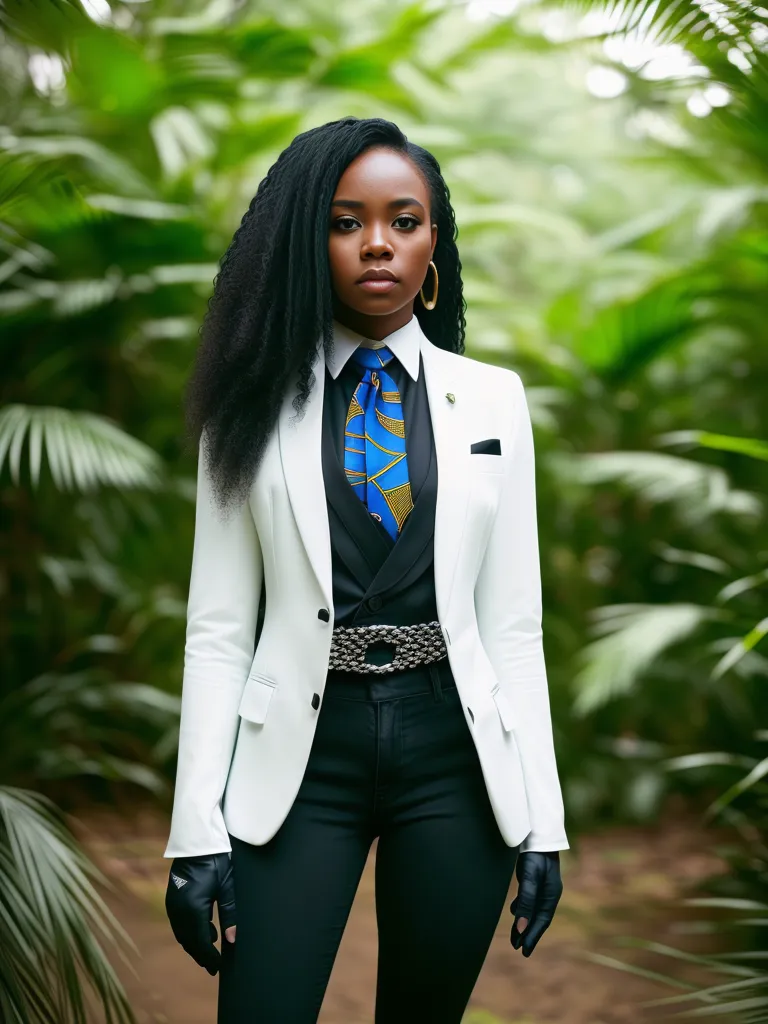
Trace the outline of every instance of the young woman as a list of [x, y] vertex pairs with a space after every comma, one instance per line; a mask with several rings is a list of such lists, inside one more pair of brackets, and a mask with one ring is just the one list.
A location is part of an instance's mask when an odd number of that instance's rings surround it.
[[[542, 637], [532, 433], [523, 385], [517, 373], [464, 357], [464, 303], [454, 215], [437, 160], [386, 120], [347, 117], [303, 133], [282, 153], [261, 184], [222, 262], [205, 323], [189, 396], [190, 421], [200, 445], [196, 522], [189, 602], [177, 778], [167, 858], [172, 858], [165, 906], [177, 939], [197, 962], [219, 978], [218, 1024], [308, 1024], [315, 1022], [370, 846], [376, 838], [376, 903], [379, 937], [375, 1024], [459, 1024], [490, 945], [515, 869], [518, 883], [511, 940], [528, 957], [553, 916], [562, 891], [558, 850], [569, 849], [554, 750]], [[223, 938], [219, 954], [212, 904], [217, 901]]]

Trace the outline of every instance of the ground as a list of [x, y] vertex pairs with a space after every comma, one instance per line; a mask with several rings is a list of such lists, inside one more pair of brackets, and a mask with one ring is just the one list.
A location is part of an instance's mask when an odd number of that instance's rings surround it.
[[[518, 889], [515, 879], [463, 1024], [616, 1024], [661, 1019], [661, 1010], [644, 1004], [677, 991], [651, 975], [681, 969], [660, 955], [619, 945], [621, 936], [641, 937], [694, 951], [712, 940], [696, 935], [695, 911], [683, 910], [677, 901], [691, 892], [698, 881], [725, 868], [711, 852], [713, 835], [675, 807], [653, 826], [611, 829], [572, 840], [572, 850], [560, 852], [564, 891], [553, 922], [528, 960], [509, 945], [512, 917], [508, 905]], [[116, 887], [105, 899], [139, 951], [127, 955], [134, 972], [114, 957], [140, 1024], [215, 1024], [216, 980], [191, 960], [177, 943], [165, 916], [164, 897], [170, 861], [162, 858], [169, 823], [151, 811], [137, 811], [126, 817], [94, 808], [74, 814], [71, 824], [91, 856]], [[373, 893], [373, 846], [335, 964], [319, 1024], [370, 1024], [373, 1020], [377, 941]], [[642, 978], [601, 960], [632, 963], [647, 970]]]

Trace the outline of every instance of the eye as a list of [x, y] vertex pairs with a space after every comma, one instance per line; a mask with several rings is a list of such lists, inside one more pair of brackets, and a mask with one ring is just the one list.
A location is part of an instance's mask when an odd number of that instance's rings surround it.
[[398, 221], [404, 221], [409, 230], [415, 229], [420, 223], [418, 219], [412, 215], [405, 214], [397, 217], [394, 223], [397, 224]]
[[349, 215], [345, 215], [336, 219], [333, 226], [344, 231], [348, 230], [349, 224], [353, 227], [359, 223], [356, 219]]

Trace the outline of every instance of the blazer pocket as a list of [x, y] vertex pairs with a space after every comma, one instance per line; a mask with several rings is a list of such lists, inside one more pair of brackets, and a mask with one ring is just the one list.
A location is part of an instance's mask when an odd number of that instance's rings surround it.
[[248, 677], [239, 708], [239, 716], [257, 724], [263, 724], [266, 720], [269, 707], [277, 683], [269, 677], [258, 673], [253, 673]]
[[470, 454], [481, 454], [499, 456], [501, 455], [500, 438], [489, 438], [471, 443], [470, 450]]
[[508, 698], [501, 688], [500, 684], [497, 682], [491, 692], [494, 700], [505, 732], [513, 731], [517, 726], [516, 718]]

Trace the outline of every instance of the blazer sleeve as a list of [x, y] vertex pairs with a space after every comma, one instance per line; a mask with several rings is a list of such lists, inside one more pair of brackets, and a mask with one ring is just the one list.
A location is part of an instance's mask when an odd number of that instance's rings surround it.
[[263, 575], [262, 551], [248, 501], [224, 515], [216, 508], [201, 444], [198, 463], [195, 526], [187, 617], [177, 769], [170, 834], [164, 857], [169, 858], [232, 851], [221, 808], [221, 804], [239, 726], [238, 707], [254, 655], [257, 616]]
[[480, 637], [500, 683], [516, 713], [515, 739], [520, 753], [532, 830], [520, 846], [520, 852], [570, 849], [564, 828], [564, 810], [555, 754], [541, 624], [542, 604], [536, 504], [534, 449], [531, 422], [522, 380], [514, 371], [505, 370], [513, 418], [508, 442], [509, 460], [499, 505], [475, 588], [475, 605]]

